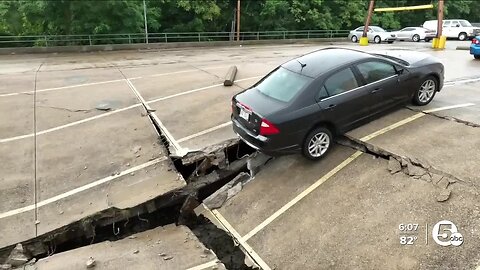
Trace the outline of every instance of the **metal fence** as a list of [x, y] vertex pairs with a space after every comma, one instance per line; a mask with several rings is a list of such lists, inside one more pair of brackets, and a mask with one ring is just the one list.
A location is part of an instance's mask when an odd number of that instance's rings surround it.
[[[46, 35], [24, 36], [0, 36], [0, 47], [41, 47], [64, 46], [88, 45], [124, 44], [149, 43], [191, 42], [227, 41], [232, 40], [236, 40], [235, 34], [228, 32], [183, 32], [181, 33], [149, 33], [147, 38], [144, 33], [116, 34], [75, 35]], [[346, 37], [350, 30], [300, 30], [296, 31], [270, 31], [240, 32], [240, 40], [298, 39], [331, 38]]]

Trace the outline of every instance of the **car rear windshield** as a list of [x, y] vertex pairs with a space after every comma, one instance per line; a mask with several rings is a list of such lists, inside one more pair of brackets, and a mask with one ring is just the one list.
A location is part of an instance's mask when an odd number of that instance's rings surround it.
[[258, 84], [256, 85], [256, 89], [263, 94], [274, 99], [284, 102], [288, 102], [292, 100], [295, 95], [309, 83], [312, 79], [297, 73], [293, 72], [282, 67], [280, 67], [263, 80]]

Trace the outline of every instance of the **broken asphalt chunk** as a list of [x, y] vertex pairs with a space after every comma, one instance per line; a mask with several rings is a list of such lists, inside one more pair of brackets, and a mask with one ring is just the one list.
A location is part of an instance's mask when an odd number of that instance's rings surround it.
[[438, 194], [436, 198], [438, 202], [443, 202], [448, 200], [451, 194], [451, 190], [449, 190], [445, 189], [447, 190], [442, 190], [439, 195]]
[[238, 174], [235, 178], [204, 200], [204, 204], [211, 209], [217, 209], [221, 207], [228, 200], [234, 196], [242, 189], [243, 185], [251, 179], [249, 174], [243, 172]]
[[22, 244], [17, 244], [8, 257], [6, 261], [6, 264], [10, 264], [13, 267], [17, 267], [25, 264], [31, 259], [25, 254]]
[[410, 176], [415, 176], [419, 178], [425, 174], [427, 172], [424, 169], [418, 166], [416, 166], [408, 162], [407, 167], [405, 172]]
[[87, 268], [91, 268], [95, 267], [96, 263], [95, 259], [92, 257], [91, 257], [87, 260], [86, 265]]
[[388, 169], [392, 175], [393, 174], [394, 174], [400, 171], [401, 171], [402, 167], [400, 162], [396, 159], [394, 157], [390, 156], [388, 164]]

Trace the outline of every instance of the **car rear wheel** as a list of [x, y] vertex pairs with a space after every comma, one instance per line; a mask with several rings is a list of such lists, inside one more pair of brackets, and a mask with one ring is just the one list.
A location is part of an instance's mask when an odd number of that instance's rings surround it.
[[425, 42], [429, 42], [431, 40], [429, 38], [425, 38]]
[[423, 80], [418, 89], [415, 93], [413, 100], [416, 105], [423, 106], [429, 104], [433, 99], [436, 93], [438, 88], [438, 84], [437, 79], [432, 76], [430, 76]]
[[379, 43], [381, 43], [381, 39], [380, 36], [375, 36], [374, 38], [374, 42], [378, 44]]
[[480, 59], [480, 55], [474, 55], [475, 60], [476, 59]]
[[458, 39], [461, 41], [463, 41], [467, 39], [467, 34], [463, 32], [459, 34]]
[[420, 40], [420, 36], [417, 34], [415, 34], [414, 36], [413, 34], [412, 41], [417, 42], [421, 41]]
[[394, 41], [388, 41], [389, 45], [390, 44], [394, 43]]
[[318, 160], [327, 154], [331, 147], [333, 143], [333, 138], [332, 134], [330, 130], [324, 127], [320, 127], [313, 130], [306, 136], [303, 146], [302, 152], [304, 156], [308, 159], [313, 160]]
[[354, 34], [351, 38], [351, 41], [354, 43], [356, 43], [358, 40], [357, 36], [355, 35]]

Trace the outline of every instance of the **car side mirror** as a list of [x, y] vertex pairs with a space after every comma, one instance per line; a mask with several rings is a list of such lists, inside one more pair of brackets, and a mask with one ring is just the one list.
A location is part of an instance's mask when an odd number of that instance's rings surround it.
[[400, 68], [398, 68], [396, 72], [399, 76], [400, 75], [404, 73], [404, 69]]
[[457, 23], [456, 27], [460, 27], [459, 23], [458, 25]]

